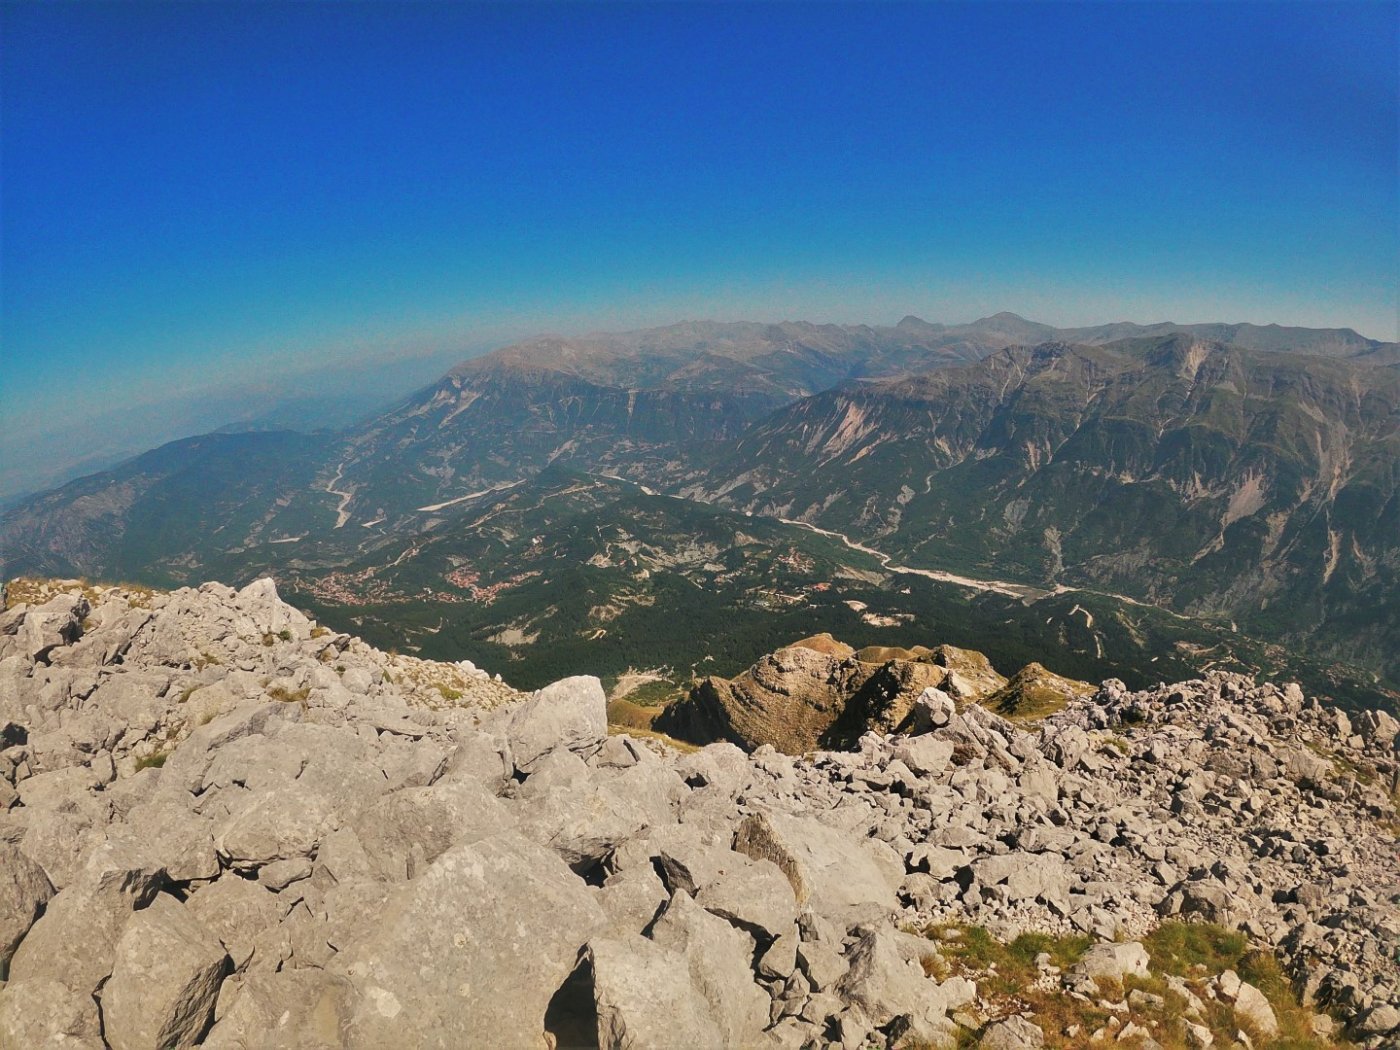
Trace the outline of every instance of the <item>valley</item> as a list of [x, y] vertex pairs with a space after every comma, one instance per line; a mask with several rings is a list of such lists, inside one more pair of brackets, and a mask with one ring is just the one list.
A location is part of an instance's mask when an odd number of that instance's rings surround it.
[[1340, 332], [1187, 326], [1055, 330], [1002, 313], [967, 326], [934, 326], [910, 317], [893, 327], [689, 323], [622, 335], [530, 340], [468, 362], [376, 417], [337, 434], [230, 433], [176, 443], [12, 508], [0, 518], [5, 574], [82, 575], [167, 586], [272, 575], [294, 602], [380, 645], [440, 659], [473, 659], [530, 688], [573, 669], [612, 678], [635, 668], [665, 667], [671, 697], [710, 673], [733, 675], [793, 639], [826, 632], [857, 646], [956, 645], [986, 653], [1006, 674], [1035, 661], [1076, 679], [1119, 677], [1135, 687], [1216, 668], [1295, 678], [1346, 707], [1395, 706], [1400, 635], [1396, 417], [1400, 380], [1382, 345]]

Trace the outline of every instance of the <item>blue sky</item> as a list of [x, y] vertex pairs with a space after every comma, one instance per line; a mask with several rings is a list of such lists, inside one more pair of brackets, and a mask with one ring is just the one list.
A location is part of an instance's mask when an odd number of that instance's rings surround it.
[[694, 317], [894, 322], [905, 313], [954, 322], [1007, 308], [1052, 323], [1225, 320], [1349, 326], [1376, 338], [1397, 338], [1397, 4], [1387, 3], [775, 5], [492, 5], [366, 3], [10, 4], [3, 8], [2, 406], [11, 427], [102, 406], [395, 354], [433, 356], [541, 330], [617, 328]]

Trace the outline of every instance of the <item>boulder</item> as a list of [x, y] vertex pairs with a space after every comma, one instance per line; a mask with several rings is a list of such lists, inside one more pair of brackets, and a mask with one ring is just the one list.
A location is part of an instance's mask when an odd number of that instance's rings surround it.
[[591, 676], [578, 676], [561, 680], [544, 687], [513, 711], [508, 728], [508, 742], [516, 769], [528, 775], [543, 757], [556, 749], [564, 748], [586, 756], [598, 751], [607, 735], [606, 698], [599, 680]]
[[259, 795], [223, 824], [216, 839], [217, 850], [234, 868], [253, 869], [277, 860], [312, 856], [315, 852], [332, 814], [331, 803], [318, 793], [287, 784], [283, 789], [268, 791]]
[[881, 918], [891, 912], [904, 871], [891, 870], [859, 839], [809, 818], [770, 813], [753, 814], [744, 820], [735, 835], [734, 849], [757, 860], [771, 861], [782, 871], [791, 885], [796, 901], [844, 925]]
[[952, 742], [932, 735], [910, 737], [902, 740], [895, 746], [893, 758], [904, 763], [912, 772], [921, 777], [936, 776], [944, 771], [951, 760], [954, 748]]
[[623, 938], [598, 938], [588, 944], [588, 957], [592, 972], [597, 1020], [597, 1044], [601, 1050], [640, 1050], [651, 1047], [676, 1047], [715, 1048], [727, 1046], [721, 1026], [705, 999], [695, 990], [685, 956], [667, 950], [645, 938], [635, 935]]
[[210, 1024], [221, 983], [230, 964], [222, 943], [172, 896], [160, 893], [148, 906], [131, 916], [117, 944], [112, 974], [101, 993], [104, 1036], [114, 1050], [152, 1050], [195, 1046]]
[[614, 933], [640, 933], [652, 924], [670, 897], [665, 885], [651, 865], [637, 865], [609, 876], [598, 892], [598, 901], [609, 919], [609, 930]]
[[346, 1035], [351, 1048], [378, 1048], [391, 1045], [470, 1047], [530, 1046], [538, 1043], [550, 1001], [574, 969], [582, 948], [607, 919], [584, 883], [553, 852], [505, 832], [449, 849], [392, 898], [365, 935], [343, 953], [344, 970], [354, 989]]
[[96, 1003], [90, 994], [80, 994], [55, 978], [46, 977], [9, 983], [0, 988], [0, 1047], [17, 1050], [32, 1048], [62, 1047], [66, 1050], [106, 1050], [101, 1035], [101, 1021]]
[[488, 790], [473, 780], [440, 781], [430, 786], [403, 789], [381, 797], [361, 813], [352, 826], [356, 837], [380, 878], [401, 882], [422, 871], [452, 845], [468, 842], [505, 830], [513, 822], [510, 814]]
[[1128, 975], [1145, 976], [1148, 972], [1150, 958], [1144, 946], [1138, 942], [1101, 942], [1090, 947], [1080, 958], [1073, 968], [1074, 972], [1089, 977], [1121, 978]]
[[1234, 1007], [1237, 1017], [1249, 1023], [1259, 1032], [1270, 1039], [1278, 1034], [1279, 1027], [1276, 1015], [1269, 1001], [1257, 987], [1247, 982], [1241, 982], [1234, 996]]
[[59, 980], [80, 995], [92, 995], [111, 973], [116, 945], [130, 914], [149, 903], [166, 880], [164, 871], [127, 847], [106, 842], [94, 851], [73, 883], [54, 896], [10, 960], [10, 979], [18, 982], [46, 978]]
[[[195, 813], [188, 807], [167, 798], [162, 798], [133, 807], [119, 833], [129, 835], [156, 861], [162, 865], [171, 881], [182, 882], [214, 878], [219, 874], [220, 866], [212, 835], [213, 822]], [[115, 827], [110, 834], [119, 832]]]
[[688, 895], [681, 893], [674, 896], [651, 930], [650, 936], [657, 945], [680, 954], [685, 960], [693, 986], [719, 1028], [724, 1046], [750, 1046], [758, 1042], [768, 1022], [769, 997], [755, 982], [751, 964], [755, 949], [753, 938], [695, 903]]
[[1014, 1015], [992, 1023], [986, 1028], [977, 1045], [982, 1050], [1030, 1050], [1044, 1046], [1045, 1041], [1044, 1032], [1036, 1024], [1025, 1018]]
[[187, 911], [219, 940], [231, 958], [234, 970], [242, 970], [253, 956], [256, 935], [277, 925], [286, 909], [275, 894], [254, 881], [230, 875], [201, 888], [189, 897], [185, 906]]
[[349, 997], [346, 978], [317, 969], [286, 969], [234, 975], [222, 985], [215, 1024], [201, 1045], [207, 1050], [343, 1050], [344, 1044], [341, 1033], [345, 1000]]
[[4, 979], [14, 952], [41, 913], [45, 905], [55, 892], [52, 885], [40, 866], [12, 845], [0, 841], [0, 980]]
[[902, 1017], [913, 1019], [921, 1033], [941, 1032], [945, 1036], [951, 1036], [955, 1027], [944, 1018], [948, 1004], [933, 980], [926, 976], [918, 963], [905, 958], [897, 948], [895, 931], [887, 927], [878, 927], [866, 931], [847, 952], [849, 969], [836, 985], [838, 996], [858, 1012], [870, 1027], [882, 1028]]
[[776, 865], [768, 861], [758, 860], [730, 851], [731, 860], [710, 879], [700, 886], [696, 895], [697, 902], [709, 911], [742, 927], [758, 931], [767, 940], [775, 939], [793, 931], [799, 909], [791, 884]]

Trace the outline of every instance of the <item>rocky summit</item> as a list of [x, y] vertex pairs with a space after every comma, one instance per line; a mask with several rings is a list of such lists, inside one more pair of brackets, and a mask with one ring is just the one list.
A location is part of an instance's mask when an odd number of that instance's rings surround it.
[[[1134, 693], [1113, 680], [1089, 692], [1067, 688], [1046, 717], [1008, 719], [946, 691], [957, 669], [927, 657], [906, 712], [839, 749], [796, 756], [723, 742], [690, 749], [610, 731], [599, 680], [573, 676], [526, 695], [474, 667], [388, 654], [309, 621], [262, 579], [239, 591], [214, 584], [167, 593], [65, 584], [10, 588], [0, 637], [0, 1047], [357, 1047], [1171, 1047], [1400, 1045], [1400, 860], [1397, 855], [1395, 720], [1378, 712], [1349, 717], [1285, 687], [1224, 673]], [[774, 660], [849, 660], [834, 644]], [[1032, 669], [1015, 694], [1034, 701], [1049, 679]]]

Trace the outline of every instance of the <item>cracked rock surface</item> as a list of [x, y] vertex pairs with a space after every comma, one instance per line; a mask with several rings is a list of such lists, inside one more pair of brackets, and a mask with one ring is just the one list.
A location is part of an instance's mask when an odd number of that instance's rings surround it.
[[[977, 924], [1004, 938], [1032, 930], [1096, 940], [1066, 973], [1042, 969], [1069, 996], [1145, 972], [1144, 936], [1166, 918], [1221, 923], [1277, 955], [1305, 1001], [1338, 1014], [1362, 1046], [1395, 1046], [1400, 1036], [1400, 876], [1393, 795], [1397, 722], [1380, 712], [1350, 718], [1284, 688], [1226, 674], [1134, 693], [1111, 681], [1035, 726], [1016, 724], [930, 687], [917, 698], [919, 736], [864, 734], [857, 750], [796, 757], [719, 743], [685, 754], [654, 741], [609, 734], [600, 683], [577, 676], [527, 696], [471, 667], [393, 656], [319, 627], [280, 600], [266, 579], [237, 591], [213, 583], [168, 594], [57, 585], [0, 616], [0, 1047], [840, 1046], [1040, 1045], [1038, 1019], [1001, 1010], [963, 975], [935, 977], [939, 943], [909, 932], [947, 923]], [[1209, 989], [1255, 1033], [1277, 1023], [1259, 989], [1226, 970]], [[1130, 1021], [1117, 1032], [1121, 1045], [1153, 1046], [1152, 1032]]]

